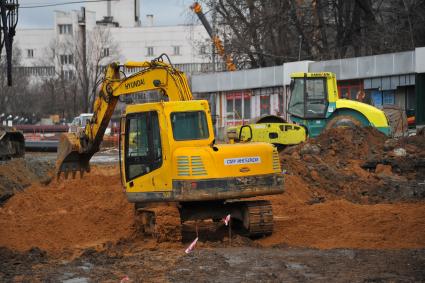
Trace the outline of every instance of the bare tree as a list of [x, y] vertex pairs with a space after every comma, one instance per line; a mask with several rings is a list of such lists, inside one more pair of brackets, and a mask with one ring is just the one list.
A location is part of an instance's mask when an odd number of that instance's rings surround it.
[[89, 112], [91, 108], [92, 92], [101, 76], [105, 66], [118, 58], [118, 49], [117, 45], [112, 39], [109, 29], [104, 27], [95, 27], [94, 29], [87, 32], [86, 62], [84, 65], [81, 34], [55, 39], [46, 51], [46, 56], [42, 65], [51, 65], [54, 61], [55, 69], [55, 76], [52, 78], [46, 78], [42, 83], [45, 87], [46, 91], [50, 93], [49, 97], [51, 104], [46, 109], [46, 111], [61, 115], [66, 118], [72, 118], [82, 112]]
[[206, 0], [203, 2], [218, 15], [218, 32], [224, 40], [226, 50], [231, 53], [239, 67], [256, 67], [280, 64], [284, 62], [297, 60], [300, 54], [301, 59], [319, 60], [341, 58], [410, 50], [417, 46], [425, 46], [425, 0], [356, 0], [350, 1], [336, 0]]
[[[12, 68], [12, 74], [14, 78], [14, 84], [11, 86], [7, 86], [6, 60], [6, 56], [1, 56], [0, 59], [0, 113], [6, 113], [18, 115], [21, 115], [27, 111], [28, 111], [27, 102], [29, 101], [27, 95], [27, 88], [29, 80], [28, 76], [19, 73], [17, 68]], [[19, 49], [13, 46], [12, 66], [17, 66], [19, 63], [21, 57], [21, 53]]]
[[[84, 51], [82, 47], [83, 45], [81, 36], [73, 42], [74, 57], [75, 61], [74, 64], [76, 71], [76, 79], [78, 80], [83, 96], [83, 108], [86, 113], [92, 110], [92, 106], [90, 102], [93, 101], [93, 93], [104, 70], [106, 65], [117, 60], [119, 55], [118, 46], [113, 39], [109, 28], [101, 26], [97, 26], [87, 32], [87, 50]], [[84, 60], [83, 51], [86, 52], [86, 64], [84, 65]]]
[[[90, 106], [91, 94], [100, 78], [107, 64], [118, 59], [118, 46], [112, 39], [109, 29], [104, 27], [96, 27], [87, 33], [87, 64], [83, 66], [81, 43], [80, 37], [74, 36], [61, 37], [53, 41], [45, 51], [45, 57], [37, 64], [44, 66], [54, 65], [55, 72], [53, 76], [46, 77], [42, 79], [32, 79], [25, 72], [21, 72], [24, 68], [14, 68], [15, 84], [11, 87], [6, 87], [7, 80], [5, 62], [5, 58], [1, 56], [0, 67], [0, 113], [11, 113], [17, 115], [35, 116], [40, 117], [59, 113], [63, 117], [69, 119], [83, 112], [89, 112]], [[13, 52], [13, 66], [19, 66], [20, 56], [20, 50], [15, 48]], [[83, 68], [87, 69], [86, 76], [84, 76]]]

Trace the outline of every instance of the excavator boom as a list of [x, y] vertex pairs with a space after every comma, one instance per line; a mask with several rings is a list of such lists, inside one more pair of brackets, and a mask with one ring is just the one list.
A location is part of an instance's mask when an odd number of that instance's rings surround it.
[[[120, 96], [127, 95], [150, 90], [158, 90], [163, 94], [164, 100], [175, 101], [183, 101], [192, 100], [192, 95], [185, 75], [170, 64], [164, 63], [162, 54], [161, 56], [149, 62], [128, 62], [122, 66], [114, 62], [108, 66], [99, 92], [94, 103], [93, 116], [87, 124], [83, 133], [66, 133], [61, 136], [58, 148], [58, 154], [56, 164], [58, 179], [63, 171], [66, 179], [71, 171], [73, 178], [79, 171], [81, 177], [84, 172], [90, 172], [89, 162], [92, 156], [98, 151], [106, 129], [108, 125]], [[137, 72], [127, 77], [122, 77], [122, 68], [133, 69], [137, 70]]]

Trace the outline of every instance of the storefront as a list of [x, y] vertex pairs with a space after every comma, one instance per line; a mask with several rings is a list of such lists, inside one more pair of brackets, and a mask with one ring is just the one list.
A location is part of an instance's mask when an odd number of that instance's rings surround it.
[[285, 101], [283, 93], [283, 87], [270, 87], [266, 88], [259, 88], [251, 90], [235, 91], [222, 92], [223, 100], [223, 104], [222, 109], [226, 109], [224, 122], [223, 126], [232, 126], [245, 124], [249, 123], [250, 119], [270, 114], [277, 115], [282, 115]]
[[364, 87], [366, 95], [365, 102], [378, 107], [382, 107], [385, 105], [397, 105], [407, 113], [415, 109], [415, 74], [404, 75], [381, 77], [368, 79], [364, 79]]

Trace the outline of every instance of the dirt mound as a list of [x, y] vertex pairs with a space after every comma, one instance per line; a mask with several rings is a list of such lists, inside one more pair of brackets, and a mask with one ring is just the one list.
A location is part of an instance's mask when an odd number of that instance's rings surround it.
[[260, 243], [267, 246], [284, 244], [292, 246], [314, 247], [327, 249], [341, 247], [369, 249], [391, 249], [425, 247], [425, 221], [423, 217], [425, 213], [425, 188], [422, 167], [417, 167], [418, 162], [425, 151], [425, 137], [417, 136], [396, 140], [388, 139], [373, 128], [336, 128], [325, 132], [317, 138], [309, 140], [305, 143], [285, 150], [280, 155], [283, 169], [287, 172], [285, 180], [286, 192], [282, 195], [271, 196], [267, 198], [272, 201], [275, 221], [274, 233], [270, 237], [261, 239]]
[[315, 191], [310, 190], [299, 176], [287, 176], [286, 181], [286, 194], [267, 197], [272, 201], [275, 223], [274, 233], [269, 237], [259, 240], [260, 244], [267, 246], [282, 244], [293, 246], [313, 247], [322, 249], [339, 248], [383, 249], [418, 248], [425, 248], [425, 218], [425, 202], [366, 205], [356, 204], [343, 199], [335, 200], [329, 200], [323, 203], [315, 203], [317, 196]]
[[133, 235], [134, 225], [134, 208], [127, 200], [120, 186], [119, 177], [116, 173], [116, 168], [99, 171], [93, 168], [93, 172], [87, 177], [83, 179], [67, 180], [60, 183], [53, 182], [47, 186], [34, 185], [22, 192], [19, 192], [0, 209], [0, 246], [22, 251], [36, 247], [52, 253], [83, 249], [87, 247], [101, 246], [109, 242], [115, 242], [123, 238], [128, 238]]
[[[283, 245], [323, 248], [397, 249], [402, 248], [425, 248], [425, 192], [424, 180], [420, 163], [425, 147], [425, 137], [417, 136], [399, 140], [390, 140], [374, 129], [346, 128], [327, 131], [317, 138], [295, 147], [289, 148], [281, 153], [282, 168], [286, 171], [285, 194], [260, 198], [271, 200], [273, 206], [275, 226], [273, 235], [256, 241], [247, 241], [243, 238], [236, 238], [231, 245], [242, 246], [255, 246], [259, 244], [266, 246]], [[46, 251], [50, 254], [66, 255], [75, 254], [87, 249], [108, 250], [117, 243], [127, 243], [129, 250], [177, 248], [182, 249], [181, 243], [163, 243], [159, 244], [146, 241], [137, 237], [133, 205], [128, 202], [121, 189], [117, 166], [95, 167], [85, 178], [51, 183], [47, 186], [36, 184], [23, 191], [19, 192], [0, 208], [0, 245], [12, 250], [25, 251], [36, 248]], [[210, 221], [199, 225], [199, 247], [218, 247], [227, 245], [227, 231], [223, 224]], [[192, 223], [184, 223], [183, 228], [183, 243], [190, 243], [197, 235]], [[413, 160], [415, 165], [402, 165]], [[39, 179], [30, 176], [28, 182]]]
[[38, 183], [47, 184], [51, 179], [51, 171], [54, 167], [54, 162], [42, 161], [29, 157], [26, 158], [12, 159], [12, 160], [0, 162], [0, 204], [1, 204], [16, 193], [17, 191], [21, 191], [33, 183]]
[[[68, 180], [60, 183], [53, 182], [46, 186], [35, 185], [22, 192], [19, 192], [0, 208], [0, 246], [19, 251], [26, 251], [36, 248], [47, 251], [49, 255], [66, 256], [79, 255], [86, 249], [109, 250], [116, 245], [124, 243], [129, 253], [139, 250], [152, 249], [184, 249], [181, 244], [165, 243], [158, 244], [153, 241], [136, 237], [134, 210], [133, 205], [129, 203], [122, 191], [116, 166], [96, 167], [83, 179]], [[267, 197], [272, 202], [275, 219], [275, 229], [271, 237], [253, 241], [235, 235], [232, 246], [256, 246], [260, 244], [266, 246], [284, 244], [290, 245], [323, 248], [348, 247], [363, 248], [402, 248], [425, 247], [425, 222], [422, 217], [425, 213], [425, 207], [423, 203], [364, 205], [354, 204], [340, 198], [326, 198], [326, 202], [322, 199], [323, 195], [319, 190], [312, 190], [306, 181], [300, 176], [288, 175], [286, 179], [286, 193]], [[227, 246], [227, 230], [224, 224], [210, 221], [199, 225], [200, 240], [198, 247], [210, 248]], [[193, 223], [186, 223], [183, 230], [185, 246], [193, 240], [196, 234]], [[212, 237], [218, 233], [222, 237]]]
[[311, 139], [311, 143], [319, 146], [321, 150], [321, 155], [328, 159], [336, 159], [340, 160], [349, 159], [364, 159], [383, 150], [384, 143], [387, 138], [385, 135], [374, 128], [368, 127], [340, 128], [335, 128], [325, 131], [315, 139]]
[[297, 146], [285, 150], [280, 154], [282, 166], [289, 174], [299, 176], [316, 196], [317, 201], [331, 200], [343, 198], [356, 203], [372, 203], [406, 201], [416, 201], [425, 199], [424, 173], [425, 163], [422, 157], [425, 152], [425, 137], [418, 136], [406, 138], [402, 140], [387, 140], [383, 134], [372, 128], [336, 128], [324, 132], [318, 137]]

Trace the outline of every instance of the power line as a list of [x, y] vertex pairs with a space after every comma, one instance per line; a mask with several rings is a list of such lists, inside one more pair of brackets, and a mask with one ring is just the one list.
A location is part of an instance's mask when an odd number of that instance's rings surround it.
[[73, 1], [62, 3], [47, 4], [28, 6], [20, 6], [19, 8], [25, 9], [25, 8], [29, 9], [30, 8], [40, 8], [47, 7], [58, 6], [74, 4], [82, 3], [97, 2], [102, 2], [113, 1], [117, 1], [115, 0], [82, 0], [80, 1]]

